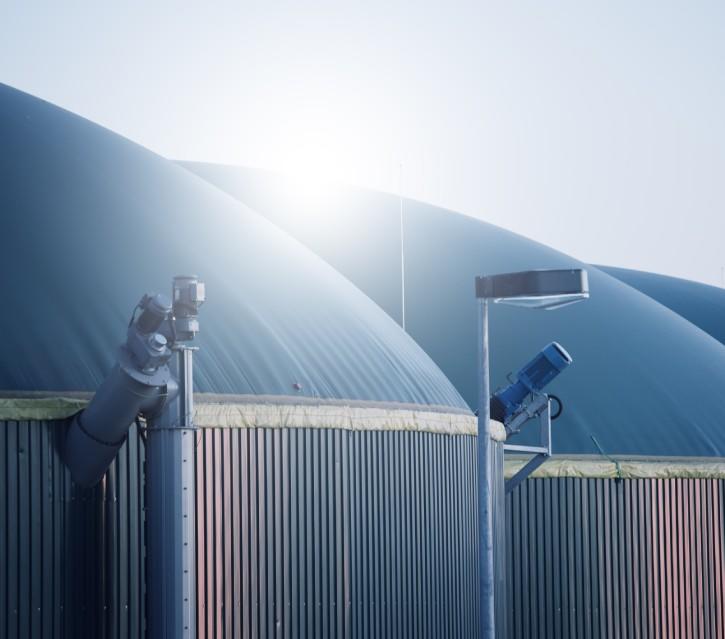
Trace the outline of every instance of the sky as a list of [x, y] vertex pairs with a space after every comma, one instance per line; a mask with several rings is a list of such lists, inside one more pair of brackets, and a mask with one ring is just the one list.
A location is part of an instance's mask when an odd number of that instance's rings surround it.
[[279, 170], [313, 181], [337, 181], [403, 194], [481, 218], [544, 243], [587, 262], [641, 269], [722, 285], [725, 256], [725, 2], [607, 1], [408, 2], [368, 0], [364, 2], [128, 1], [121, 3], [0, 0], [0, 80], [89, 118], [169, 158], [218, 162]]

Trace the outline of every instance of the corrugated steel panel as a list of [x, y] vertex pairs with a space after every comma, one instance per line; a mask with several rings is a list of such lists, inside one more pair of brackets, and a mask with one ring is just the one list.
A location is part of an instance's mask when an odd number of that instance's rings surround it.
[[627, 479], [623, 480], [566, 478], [528, 480], [507, 497], [508, 579], [508, 636], [513, 638], [564, 637], [708, 638], [725, 636], [725, 481], [702, 479]]
[[197, 458], [199, 636], [208, 638], [235, 637], [382, 637], [474, 637], [476, 597], [475, 437], [406, 432], [364, 432], [311, 429], [209, 429], [200, 431]]
[[81, 490], [71, 484], [70, 475], [60, 459], [57, 448], [64, 425], [62, 421], [0, 421], [0, 525], [0, 637], [16, 638], [95, 639], [99, 637], [140, 638], [144, 636], [143, 495], [141, 480], [144, 449], [134, 428], [112, 467], [111, 479], [90, 490]]
[[[209, 428], [198, 432], [197, 456], [199, 637], [475, 637], [476, 593], [475, 438], [408, 432], [363, 432], [334, 430]], [[512, 637], [721, 637], [725, 635], [725, 481], [704, 479], [530, 479], [506, 498], [507, 636]], [[105, 483], [87, 492], [72, 486], [55, 447], [63, 422], [0, 422], [0, 569], [0, 637], [96, 638], [144, 636], [143, 446], [134, 429]]]

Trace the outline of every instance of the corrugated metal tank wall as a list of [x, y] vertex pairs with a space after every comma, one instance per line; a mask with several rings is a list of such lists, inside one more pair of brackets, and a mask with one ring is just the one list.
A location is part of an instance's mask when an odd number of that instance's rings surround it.
[[[199, 637], [472, 637], [476, 610], [475, 438], [408, 432], [359, 432], [338, 430], [209, 428], [199, 431], [197, 464], [199, 556]], [[725, 481], [710, 479], [558, 479], [530, 479], [507, 497], [508, 637], [725, 637]], [[0, 421], [0, 428], [0, 567], [0, 636], [64, 638], [144, 637], [142, 442], [134, 430], [113, 468], [115, 489], [107, 482], [88, 492], [74, 488], [57, 454], [55, 436], [65, 426], [63, 421]]]
[[725, 635], [725, 481], [712, 479], [583, 479], [577, 478], [541, 479], [527, 480], [507, 497], [508, 561], [508, 636], [513, 638], [562, 637], [720, 638]]
[[315, 429], [213, 429], [201, 430], [197, 456], [199, 637], [240, 637], [392, 637], [473, 637], [476, 617], [475, 437], [411, 432], [369, 432]]
[[0, 481], [4, 486], [0, 495], [0, 637], [14, 638], [95, 639], [99, 637], [140, 638], [144, 636], [143, 496], [142, 483], [143, 448], [134, 427], [112, 468], [113, 486], [105, 482], [90, 490], [82, 490], [71, 484], [69, 473], [61, 461], [57, 449], [57, 437], [65, 429], [65, 421], [0, 421]]
[[[470, 637], [476, 616], [475, 439], [471, 437], [412, 432], [369, 432], [323, 429], [260, 429], [206, 428], [199, 431], [197, 464], [199, 637]], [[0, 421], [0, 476], [7, 489], [0, 492], [0, 631], [1, 637], [95, 638], [144, 636], [143, 443], [134, 428], [105, 482], [86, 492], [73, 486], [57, 452], [56, 439], [65, 421]]]

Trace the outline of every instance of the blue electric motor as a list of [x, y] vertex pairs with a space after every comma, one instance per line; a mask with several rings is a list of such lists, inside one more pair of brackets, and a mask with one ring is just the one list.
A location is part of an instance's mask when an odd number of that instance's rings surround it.
[[490, 408], [491, 418], [503, 423], [517, 411], [529, 394], [539, 392], [557, 376], [572, 363], [572, 358], [560, 344], [553, 342], [548, 345], [517, 373], [515, 382], [497, 392], [491, 397]]

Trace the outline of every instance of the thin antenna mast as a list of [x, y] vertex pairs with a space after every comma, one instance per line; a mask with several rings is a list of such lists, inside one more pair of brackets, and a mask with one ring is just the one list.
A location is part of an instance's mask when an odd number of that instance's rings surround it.
[[402, 183], [402, 173], [403, 167], [402, 162], [399, 165], [399, 207], [400, 229], [400, 245], [401, 267], [401, 305], [402, 327], [405, 332], [406, 329], [406, 315], [405, 292], [405, 265], [404, 242], [404, 215], [403, 206]]

